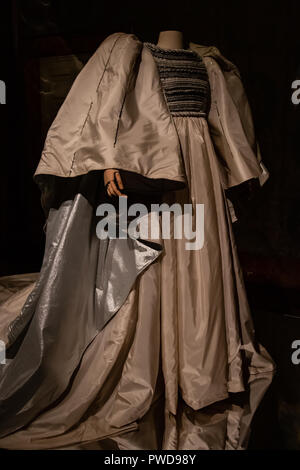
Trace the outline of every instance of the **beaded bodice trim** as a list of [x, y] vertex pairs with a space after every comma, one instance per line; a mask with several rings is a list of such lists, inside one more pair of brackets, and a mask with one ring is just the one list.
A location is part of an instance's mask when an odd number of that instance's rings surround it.
[[157, 65], [162, 86], [171, 115], [180, 116], [207, 116], [210, 98], [210, 90], [209, 81], [205, 65], [201, 57], [197, 52], [190, 49], [166, 49], [149, 42], [143, 44], [150, 50]]

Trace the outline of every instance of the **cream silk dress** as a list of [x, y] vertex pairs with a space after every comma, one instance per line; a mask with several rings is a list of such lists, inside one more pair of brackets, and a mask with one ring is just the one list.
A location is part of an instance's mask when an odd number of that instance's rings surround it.
[[[233, 233], [229, 208], [221, 182], [218, 164], [206, 117], [210, 106], [210, 90], [204, 64], [198, 54], [189, 49], [163, 49], [151, 43], [145, 43], [157, 64], [161, 86], [180, 140], [186, 183], [184, 189], [165, 191], [161, 199], [167, 203], [192, 204], [194, 225], [197, 204], [204, 204], [204, 242], [201, 249], [186, 250], [186, 239], [164, 239], [145, 245], [137, 241], [121, 250], [119, 244], [102, 245], [89, 229], [95, 223], [91, 202], [92, 196], [81, 189], [74, 200], [66, 201], [50, 211], [47, 227], [47, 243], [41, 274], [1, 279], [2, 295], [0, 331], [4, 340], [7, 327], [26, 303], [25, 315], [14, 327], [21, 342], [0, 375], [1, 425], [0, 448], [15, 449], [194, 449], [246, 449], [248, 442], [252, 418], [274, 375], [275, 365], [268, 353], [256, 340]], [[32, 345], [35, 340], [46, 347], [35, 351]], [[100, 310], [102, 316], [95, 331], [93, 324]], [[55, 323], [46, 312], [50, 310], [57, 313]], [[16, 373], [26, 378], [16, 380]], [[133, 284], [124, 282], [129, 276]], [[134, 264], [130, 255], [136, 253]], [[90, 250], [84, 248], [88, 242]]]

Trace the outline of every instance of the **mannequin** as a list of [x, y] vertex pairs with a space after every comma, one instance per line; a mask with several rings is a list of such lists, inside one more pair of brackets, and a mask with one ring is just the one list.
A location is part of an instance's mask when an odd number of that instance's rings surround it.
[[[251, 117], [244, 91], [234, 66], [214, 48], [188, 42], [184, 26], [168, 18], [157, 26], [158, 44], [142, 42], [135, 35], [118, 32], [105, 39], [77, 78], [48, 133], [40, 163], [35, 175], [41, 185], [43, 202], [48, 211], [44, 262], [36, 283], [29, 277], [18, 291], [9, 284], [10, 294], [0, 308], [0, 338], [5, 340], [9, 362], [0, 368], [0, 449], [88, 449], [239, 450], [246, 448], [253, 415], [274, 374], [275, 365], [265, 349], [256, 342], [224, 190], [254, 177], [263, 178]], [[170, 210], [171, 236], [161, 239], [147, 237], [98, 239], [96, 232], [95, 207], [107, 202], [101, 192], [108, 194], [111, 203], [127, 192], [129, 208], [131, 197], [140, 203], [145, 196], [185, 209], [184, 203], [194, 205], [192, 224], [196, 226], [197, 205], [205, 206], [204, 245], [201, 249], [186, 249], [186, 237], [173, 237], [174, 217]], [[3, 292], [7, 292], [7, 279], [2, 279]], [[103, 186], [103, 170], [110, 184]], [[184, 187], [177, 192], [179, 182]]]
[[184, 47], [183, 33], [180, 31], [172, 30], [168, 30], [166, 31], [161, 31], [159, 34], [158, 43], [157, 41], [157, 46], [164, 48], [175, 49], [183, 49]]

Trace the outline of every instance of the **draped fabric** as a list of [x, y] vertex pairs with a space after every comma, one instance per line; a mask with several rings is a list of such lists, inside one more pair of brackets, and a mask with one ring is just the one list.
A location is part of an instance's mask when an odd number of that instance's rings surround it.
[[[128, 252], [123, 240], [111, 240], [113, 249], [101, 258], [102, 242], [90, 232], [91, 205], [81, 194], [73, 200], [64, 202], [58, 210], [52, 210], [47, 226], [48, 252], [50, 247], [56, 255], [51, 260], [46, 251], [43, 267], [36, 283], [32, 282], [13, 293], [1, 305], [2, 332], [4, 327], [3, 312], [7, 312], [6, 325], [14, 318], [28, 295], [30, 289], [36, 307], [29, 328], [12, 362], [7, 367], [12, 371], [3, 375], [0, 390], [12, 393], [9, 416], [1, 420], [0, 447], [14, 449], [83, 448], [158, 449], [243, 449], [247, 446], [253, 415], [273, 377], [275, 365], [265, 349], [256, 341], [234, 239], [228, 206], [218, 175], [218, 166], [205, 118], [174, 117], [181, 142], [188, 185], [185, 189], [166, 192], [162, 198], [165, 203], [205, 203], [204, 246], [199, 250], [185, 250], [186, 239], [161, 239], [154, 241], [156, 249], [137, 241]], [[117, 286], [116, 295], [108, 298], [119, 299], [117, 293], [128, 291], [127, 299], [99, 332], [97, 328], [101, 312], [99, 299], [104, 258], [108, 263], [104, 273], [111, 274], [111, 289]], [[33, 370], [35, 357], [40, 365], [40, 373], [34, 381], [26, 380], [30, 385], [26, 404], [20, 382]], [[145, 263], [142, 272], [132, 272], [136, 276], [132, 286], [127, 278], [133, 253]], [[2, 296], [7, 295], [7, 277], [3, 282]], [[17, 386], [22, 392], [23, 404], [16, 393]], [[9, 424], [14, 432], [4, 436]], [[122, 274], [112, 266], [125, 269]], [[21, 374], [16, 375], [16, 363]]]

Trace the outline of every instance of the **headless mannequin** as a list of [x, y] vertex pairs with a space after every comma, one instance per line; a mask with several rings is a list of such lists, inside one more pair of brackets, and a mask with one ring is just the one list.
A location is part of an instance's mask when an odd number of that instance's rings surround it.
[[162, 48], [175, 49], [183, 49], [184, 47], [183, 33], [181, 31], [173, 30], [169, 30], [165, 31], [161, 31], [159, 34], [157, 45], [158, 46]]

